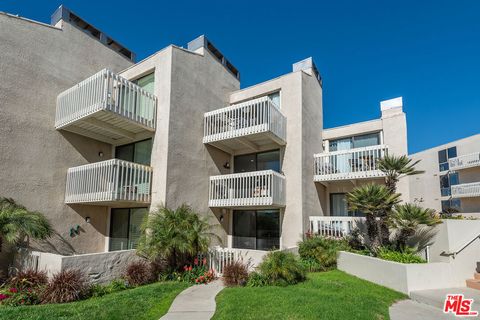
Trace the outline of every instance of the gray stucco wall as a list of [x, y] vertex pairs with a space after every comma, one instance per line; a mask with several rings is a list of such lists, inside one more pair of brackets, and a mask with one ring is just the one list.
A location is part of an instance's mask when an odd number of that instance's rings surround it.
[[[152, 195], [151, 209], [155, 210], [158, 205], [165, 204], [171, 208], [175, 208], [186, 202], [195, 210], [211, 218], [211, 224], [218, 224], [222, 210], [211, 210], [208, 205], [209, 176], [228, 173], [230, 171], [222, 167], [226, 161], [230, 161], [230, 155], [211, 146], [205, 146], [202, 142], [204, 132], [203, 121], [205, 112], [228, 106], [228, 93], [239, 88], [239, 81], [228, 72], [209, 52], [200, 47], [195, 53], [174, 46], [169, 46], [138, 64], [122, 72], [122, 76], [133, 79], [150, 72], [155, 71], [155, 94], [158, 98], [157, 113], [157, 128], [153, 141], [151, 164], [153, 168]], [[223, 240], [223, 245], [227, 246], [227, 234], [229, 223], [227, 214], [223, 214], [222, 228], [217, 229]]]
[[[185, 202], [201, 213], [207, 215], [213, 224], [218, 224], [221, 210], [209, 210], [208, 202], [209, 176], [230, 173], [222, 166], [225, 162], [230, 161], [230, 155], [213, 147], [205, 146], [202, 142], [204, 130], [203, 120], [205, 112], [228, 106], [228, 94], [240, 87], [239, 81], [228, 72], [208, 51], [201, 48], [196, 51], [198, 55], [178, 48], [174, 48], [172, 60], [170, 120], [169, 124], [168, 155], [165, 203], [172, 207], [176, 207]], [[219, 232], [223, 240], [223, 245], [227, 245], [228, 222], [225, 218]]]
[[[110, 145], [69, 133], [56, 131], [54, 126], [56, 98], [59, 93], [106, 67], [117, 72], [132, 63], [81, 31], [64, 22], [61, 28], [50, 27], [23, 19], [0, 14], [0, 124], [0, 196], [11, 197], [31, 210], [36, 210], [44, 213], [54, 226], [57, 233], [48, 243], [39, 247], [45, 250], [67, 254], [74, 252], [79, 253], [103, 251], [106, 229], [107, 207], [69, 206], [64, 204], [65, 183], [67, 168], [110, 158], [112, 150]], [[69, 228], [80, 224], [81, 234], [73, 238], [69, 237]], [[91, 216], [91, 224], [86, 224], [84, 217]], [[97, 155], [100, 151], [104, 153], [103, 159]]]

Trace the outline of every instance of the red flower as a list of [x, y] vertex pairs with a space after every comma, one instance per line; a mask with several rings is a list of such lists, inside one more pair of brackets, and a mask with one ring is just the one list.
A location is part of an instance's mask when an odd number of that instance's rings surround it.
[[9, 295], [4, 294], [0, 294], [0, 301], [4, 300], [10, 297], [9, 296]]
[[207, 264], [207, 259], [205, 258], [203, 258], [202, 262], [204, 266]]
[[9, 288], [9, 292], [13, 293], [17, 293], [18, 291], [18, 289], [13, 287], [11, 288]]
[[188, 269], [188, 271], [192, 271], [192, 266], [189, 266]]
[[199, 262], [197, 257], [196, 259], [195, 257], [194, 261], [194, 265], [198, 265]]
[[184, 267], [184, 271], [187, 271], [188, 270], [188, 266], [186, 264]]

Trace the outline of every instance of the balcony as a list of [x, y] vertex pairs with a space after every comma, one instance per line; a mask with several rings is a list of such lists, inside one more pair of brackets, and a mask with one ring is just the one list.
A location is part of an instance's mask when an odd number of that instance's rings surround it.
[[270, 170], [259, 171], [231, 174], [215, 176], [210, 177], [209, 202], [209, 207], [259, 207], [266, 206], [281, 207], [285, 206], [285, 177], [277, 172]]
[[452, 170], [457, 170], [474, 167], [479, 166], [480, 166], [480, 152], [475, 152], [477, 153], [473, 153], [449, 159], [449, 169]]
[[72, 132], [101, 141], [115, 145], [123, 144], [146, 138], [155, 131], [156, 109], [157, 98], [133, 83], [115, 74], [105, 69], [60, 94], [57, 98], [57, 104], [55, 126], [57, 130], [63, 130]]
[[472, 183], [468, 183], [455, 185], [451, 186], [451, 197], [454, 198], [463, 198], [476, 197], [480, 197], [480, 182], [476, 182]]
[[324, 182], [340, 180], [347, 180], [381, 178], [385, 177], [384, 173], [378, 169], [378, 160], [382, 158], [388, 151], [388, 147], [384, 145], [376, 145], [367, 147], [323, 153], [314, 155], [314, 182]]
[[65, 203], [70, 204], [80, 203], [87, 204], [116, 206], [149, 204], [151, 200], [151, 191], [152, 167], [117, 159], [110, 160], [69, 168], [67, 174], [66, 184]]
[[235, 105], [205, 113], [204, 118], [204, 134], [203, 143], [212, 145], [233, 155], [235, 151], [244, 150], [254, 151], [271, 146], [286, 145], [286, 119], [269, 97], [263, 97]]

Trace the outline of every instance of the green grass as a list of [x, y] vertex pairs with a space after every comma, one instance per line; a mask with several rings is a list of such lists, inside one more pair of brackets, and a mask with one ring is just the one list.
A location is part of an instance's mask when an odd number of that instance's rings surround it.
[[188, 286], [188, 284], [175, 282], [163, 282], [140, 287], [106, 295], [102, 297], [92, 298], [86, 300], [64, 304], [59, 304], [13, 307], [0, 307], [0, 319], [12, 319], [33, 320], [54, 319], [59, 320], [63, 319], [74, 320], [84, 319], [93, 320], [101, 320], [105, 319], [114, 320], [126, 319], [133, 320], [153, 319], [157, 320], [166, 313], [174, 298], [183, 290]]
[[293, 286], [283, 287], [260, 287], [250, 288], [246, 287], [226, 288], [217, 296], [217, 310], [213, 319], [298, 319], [359, 319], [372, 320], [389, 319], [388, 312], [389, 306], [396, 301], [406, 298], [405, 295], [346, 274], [340, 271], [335, 270], [321, 273], [309, 273], [307, 281]]

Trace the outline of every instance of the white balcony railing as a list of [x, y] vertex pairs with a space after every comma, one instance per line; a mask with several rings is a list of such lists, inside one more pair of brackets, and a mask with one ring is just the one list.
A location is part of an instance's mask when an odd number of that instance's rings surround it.
[[144, 127], [153, 131], [155, 129], [156, 109], [156, 97], [135, 84], [121, 77], [106, 69], [105, 69], [90, 77], [58, 95], [55, 125], [56, 129], [61, 129], [73, 123], [100, 111], [107, 111], [119, 116], [131, 122]]
[[382, 177], [385, 176], [383, 172], [378, 169], [378, 160], [382, 158], [388, 151], [388, 147], [384, 145], [378, 145], [353, 149], [322, 153], [314, 155], [314, 181], [325, 181], [368, 178]]
[[362, 217], [354, 217], [332, 216], [310, 216], [310, 230], [313, 234], [327, 237], [342, 238], [347, 236], [351, 234], [352, 230], [356, 227], [357, 223], [366, 220]]
[[285, 206], [285, 177], [277, 172], [269, 170], [260, 171], [240, 173], [214, 176], [210, 177], [209, 202], [209, 207], [226, 207], [259, 206]]
[[473, 183], [468, 183], [455, 185], [451, 186], [451, 194], [452, 198], [473, 197], [480, 197], [480, 182], [475, 182]]
[[286, 141], [286, 119], [269, 97], [263, 97], [242, 103], [205, 113], [204, 118], [204, 135], [203, 142], [206, 143], [235, 138], [266, 132], [272, 134], [282, 141]]
[[473, 153], [449, 159], [449, 169], [452, 170], [456, 170], [473, 167], [478, 166], [480, 166], [480, 152], [477, 152]]
[[67, 174], [65, 201], [67, 203], [86, 203], [122, 201], [131, 202], [149, 203], [151, 199], [151, 190], [152, 168], [148, 166], [117, 159], [110, 160], [69, 168]]

